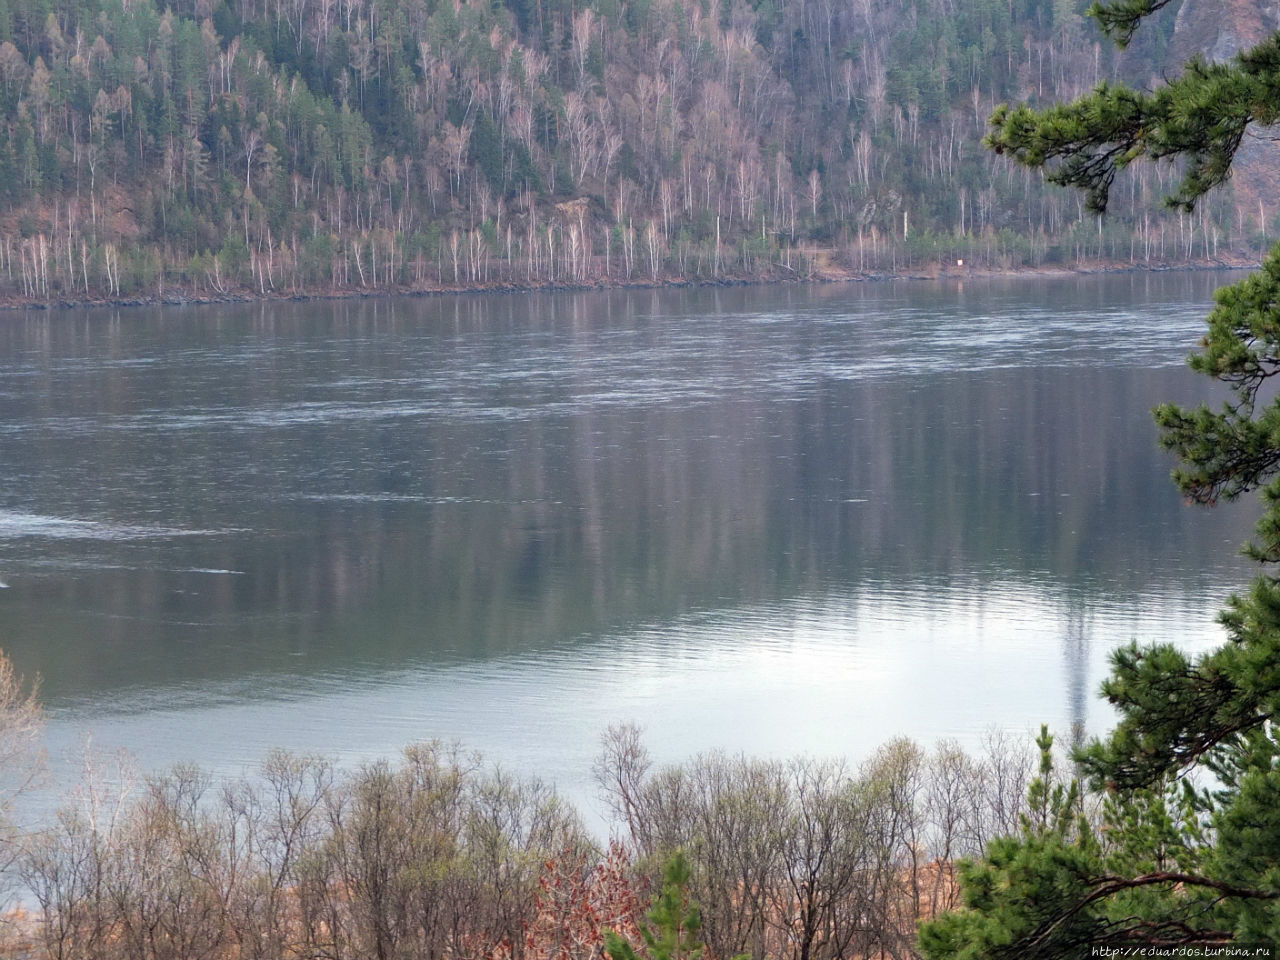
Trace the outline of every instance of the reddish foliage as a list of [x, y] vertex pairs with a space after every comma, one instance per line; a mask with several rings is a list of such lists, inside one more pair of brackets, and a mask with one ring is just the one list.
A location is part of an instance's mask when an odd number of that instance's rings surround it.
[[[545, 862], [541, 873], [536, 915], [526, 927], [521, 960], [592, 960], [603, 955], [604, 930], [612, 930], [629, 939], [639, 940], [638, 925], [648, 900], [644, 881], [636, 877], [625, 848], [612, 842], [602, 859], [594, 861], [583, 853], [569, 853]], [[510, 952], [498, 951], [505, 954], [492, 960], [507, 960]]]

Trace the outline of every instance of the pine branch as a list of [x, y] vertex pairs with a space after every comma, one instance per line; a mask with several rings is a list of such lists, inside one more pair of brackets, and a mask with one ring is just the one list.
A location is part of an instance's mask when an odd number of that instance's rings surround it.
[[1103, 884], [1082, 902], [1081, 906], [1099, 899], [1124, 890], [1160, 884], [1179, 884], [1207, 888], [1233, 898], [1269, 900], [1280, 899], [1280, 891], [1240, 887], [1195, 874], [1165, 871], [1159, 871], [1132, 877], [1106, 875], [1091, 879], [1089, 884]]
[[[1127, 890], [1159, 885], [1193, 886], [1214, 890], [1226, 897], [1257, 900], [1280, 900], [1280, 892], [1238, 887], [1195, 874], [1163, 871], [1128, 877], [1105, 875], [1089, 879], [1086, 884], [1097, 887], [1071, 906], [1039, 926], [1026, 938], [1011, 946], [1019, 956], [1035, 956], [1042, 948], [1053, 947], [1055, 955], [1064, 944], [1052, 942], [1053, 935], [1093, 904]], [[1096, 944], [1102, 940], [1142, 943], [1147, 946], [1168, 947], [1208, 941], [1229, 942], [1235, 937], [1230, 932], [1218, 930], [1200, 930], [1178, 921], [1142, 921], [1134, 916], [1105, 926], [1105, 931], [1097, 930], [1079, 940], [1079, 944]], [[1163, 938], [1143, 931], [1176, 930], [1180, 935], [1174, 938]], [[1120, 925], [1138, 921], [1127, 927]]]
[[1002, 105], [993, 112], [985, 145], [999, 154], [1007, 154], [1024, 166], [1042, 168], [1049, 183], [1084, 190], [1089, 211], [1104, 214], [1117, 172], [1138, 159], [1161, 160], [1184, 159], [1186, 163], [1181, 181], [1165, 201], [1168, 206], [1190, 212], [1204, 195], [1227, 180], [1247, 128], [1254, 122], [1267, 126], [1280, 119], [1280, 35], [1275, 35], [1229, 63], [1190, 62], [1183, 74], [1149, 95], [1121, 85], [1101, 84], [1092, 93], [1072, 103], [1056, 105], [1043, 110]]
[[1128, 45], [1137, 29], [1141, 20], [1168, 5], [1173, 0], [1113, 0], [1107, 3], [1095, 2], [1086, 14], [1098, 22], [1105, 35], [1123, 49]]

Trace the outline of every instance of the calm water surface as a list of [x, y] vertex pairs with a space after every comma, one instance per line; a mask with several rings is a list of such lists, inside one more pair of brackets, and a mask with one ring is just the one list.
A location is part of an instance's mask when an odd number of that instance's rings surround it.
[[0, 642], [24, 673], [40, 673], [50, 714], [48, 741], [64, 782], [89, 731], [97, 749], [128, 748], [148, 770], [188, 759], [228, 774], [248, 768], [274, 745], [358, 762], [424, 737], [455, 738], [511, 768], [547, 777], [584, 804], [599, 734], [614, 720], [640, 721], [656, 756], [674, 760], [708, 748], [861, 757], [893, 735], [975, 741], [987, 728], [1106, 727], [1110, 716], [1093, 695], [1114, 646], [1136, 638], [1202, 649], [1221, 637], [1213, 613], [1250, 570], [1236, 553], [1257, 511], [1253, 503], [1207, 513], [1182, 505], [1148, 414], [1157, 401], [1208, 399], [1212, 385], [1185, 369], [1219, 275], [1168, 274], [1053, 280], [575, 294], [51, 313], [0, 318], [0, 583]]

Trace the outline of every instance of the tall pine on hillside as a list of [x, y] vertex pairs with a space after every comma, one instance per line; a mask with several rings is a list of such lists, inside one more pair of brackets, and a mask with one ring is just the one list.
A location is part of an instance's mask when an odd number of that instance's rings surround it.
[[[1087, 957], [1099, 947], [1166, 947], [1280, 942], [1280, 746], [1274, 719], [1280, 711], [1280, 480], [1280, 401], [1269, 381], [1280, 372], [1280, 249], [1277, 245], [1256, 275], [1220, 291], [1193, 368], [1227, 384], [1231, 399], [1218, 410], [1162, 406], [1155, 412], [1164, 444], [1181, 457], [1175, 479], [1188, 498], [1203, 505], [1261, 490], [1265, 511], [1248, 551], [1264, 568], [1247, 593], [1232, 598], [1222, 616], [1229, 638], [1220, 649], [1193, 659], [1170, 645], [1118, 651], [1103, 694], [1119, 709], [1120, 723], [1109, 737], [1082, 750], [1077, 758], [1095, 788], [1104, 791], [1100, 830], [1092, 830], [1069, 794], [1059, 801], [1051, 822], [1026, 823], [1020, 836], [993, 843], [985, 860], [962, 868], [966, 908], [923, 927], [921, 945], [929, 958]], [[1116, 175], [1135, 160], [1180, 161], [1183, 176], [1166, 202], [1188, 212], [1228, 176], [1245, 135], [1267, 135], [1280, 118], [1280, 34], [1226, 62], [1192, 61], [1181, 75], [1149, 93], [1105, 83], [1079, 101], [1042, 110], [1002, 107], [992, 116], [988, 147], [1043, 171], [1051, 182], [1083, 189], [1091, 209], [1103, 213]], [[1143, 20], [1172, 0], [1113, 0], [1095, 5], [1090, 13], [1117, 44], [1126, 45]]]

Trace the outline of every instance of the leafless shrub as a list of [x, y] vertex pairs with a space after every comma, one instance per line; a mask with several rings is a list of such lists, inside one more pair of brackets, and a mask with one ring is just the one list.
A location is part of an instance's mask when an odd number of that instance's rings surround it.
[[[38, 782], [44, 772], [44, 757], [39, 745], [43, 727], [43, 714], [37, 697], [38, 685], [35, 681], [27, 683], [16, 672], [9, 658], [0, 649], [0, 877], [6, 874], [18, 851], [18, 828], [13, 820], [15, 803], [20, 796]], [[6, 904], [0, 899], [0, 909]], [[0, 896], [7, 892], [0, 888]]]
[[1015, 824], [1030, 767], [1002, 740], [977, 757], [945, 742], [929, 754], [907, 739], [888, 743], [860, 767], [808, 758], [786, 762], [713, 754], [655, 770], [634, 726], [609, 731], [596, 771], [624, 835], [604, 854], [593, 848], [576, 814], [545, 785], [488, 770], [458, 748], [436, 743], [415, 744], [397, 761], [376, 761], [344, 775], [325, 760], [274, 754], [255, 777], [222, 784], [191, 767], [146, 781], [135, 799], [91, 785], [44, 830], [27, 839], [14, 872], [40, 910], [35, 957], [69, 960], [596, 960], [603, 922], [625, 930], [639, 915], [654, 875], [671, 850], [682, 848], [693, 867], [691, 895], [701, 905], [709, 955], [805, 960], [913, 957], [916, 922], [954, 903], [953, 859], [979, 851], [990, 836]]
[[42, 911], [41, 940], [46, 955], [57, 960], [204, 960], [305, 957], [356, 958], [520, 957], [539, 910], [542, 874], [555, 856], [590, 859], [592, 850], [576, 815], [543, 785], [481, 770], [476, 761], [438, 743], [410, 747], [398, 764], [379, 761], [341, 778], [327, 761], [276, 754], [268, 759], [260, 776], [216, 787], [207, 775], [186, 767], [147, 782], [139, 798], [123, 807], [122, 816], [99, 821], [84, 804], [65, 809], [50, 828], [31, 840], [20, 873]]
[[931, 756], [909, 740], [892, 740], [856, 771], [836, 761], [799, 760], [783, 763], [712, 754], [655, 771], [637, 728], [625, 725], [608, 730], [595, 769], [596, 779], [641, 868], [651, 872], [674, 848], [684, 849], [694, 867], [693, 896], [702, 908], [704, 937], [713, 956], [725, 957], [747, 952], [753, 956], [813, 960], [875, 956], [905, 958], [913, 956], [917, 921], [955, 904], [952, 868], [955, 858], [978, 854], [991, 836], [1015, 830], [1031, 767], [1006, 739], [992, 737], [983, 756], [970, 756], [953, 742], [940, 743]]
[[14, 868], [22, 850], [22, 828], [15, 820], [17, 799], [40, 781], [44, 771], [44, 756], [39, 744], [43, 726], [43, 716], [37, 697], [37, 682], [26, 683], [16, 672], [9, 658], [0, 649], [0, 954], [23, 937], [23, 931], [15, 928], [11, 911], [14, 905], [15, 879]]

